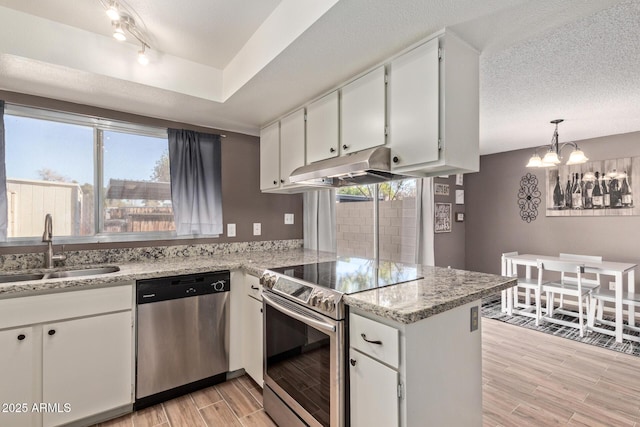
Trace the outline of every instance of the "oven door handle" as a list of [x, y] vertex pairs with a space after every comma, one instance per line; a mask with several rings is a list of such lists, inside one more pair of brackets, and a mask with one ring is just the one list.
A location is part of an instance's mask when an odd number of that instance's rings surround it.
[[322, 330], [334, 333], [337, 331], [335, 326], [303, 315], [287, 308], [281, 305], [276, 301], [268, 295], [263, 293], [262, 298], [274, 308], [283, 313], [293, 318], [316, 328]]

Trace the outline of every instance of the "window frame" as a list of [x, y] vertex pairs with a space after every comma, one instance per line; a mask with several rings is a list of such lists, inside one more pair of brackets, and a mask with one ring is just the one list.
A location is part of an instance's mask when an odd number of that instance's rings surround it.
[[[101, 231], [104, 227], [104, 205], [103, 201], [104, 183], [104, 131], [111, 131], [159, 138], [163, 138], [168, 141], [168, 132], [167, 128], [156, 127], [109, 119], [94, 116], [63, 112], [49, 109], [5, 103], [5, 116], [14, 116], [89, 127], [93, 129], [93, 145], [94, 187], [100, 191], [94, 191], [94, 234], [90, 236], [56, 236], [54, 231], [55, 244], [72, 244], [151, 241], [162, 240], [180, 240], [199, 237], [197, 236], [177, 236], [175, 230], [139, 233], [139, 232], [110, 233]], [[27, 246], [41, 243], [41, 238], [35, 237], [9, 237], [6, 242], [0, 242], [0, 247], [13, 246]]]

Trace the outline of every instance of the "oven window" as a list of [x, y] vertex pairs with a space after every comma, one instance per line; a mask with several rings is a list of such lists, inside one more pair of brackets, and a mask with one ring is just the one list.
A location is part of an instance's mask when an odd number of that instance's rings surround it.
[[286, 315], [266, 304], [266, 373], [270, 377], [309, 413], [324, 426], [330, 427], [330, 336]]

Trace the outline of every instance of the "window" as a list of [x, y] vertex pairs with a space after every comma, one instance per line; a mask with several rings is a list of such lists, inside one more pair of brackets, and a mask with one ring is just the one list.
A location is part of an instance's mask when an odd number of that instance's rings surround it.
[[[380, 259], [409, 263], [416, 263], [416, 179], [405, 179], [387, 182], [374, 185], [345, 187], [339, 189], [336, 196], [337, 251], [338, 255], [371, 258], [375, 257], [374, 234], [377, 234]], [[379, 214], [379, 229], [375, 231], [374, 214], [377, 205]], [[375, 195], [376, 185], [378, 190], [378, 197], [376, 201]]]
[[166, 130], [70, 114], [10, 105], [6, 105], [5, 114], [5, 160], [7, 172], [8, 236], [11, 242], [41, 240], [45, 214], [52, 213], [54, 237], [69, 241], [134, 240], [171, 237], [174, 229], [169, 174], [168, 143]]

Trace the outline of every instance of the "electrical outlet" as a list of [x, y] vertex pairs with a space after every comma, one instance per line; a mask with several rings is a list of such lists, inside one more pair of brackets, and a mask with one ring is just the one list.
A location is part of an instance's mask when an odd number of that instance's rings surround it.
[[478, 329], [479, 325], [479, 314], [478, 310], [479, 310], [478, 306], [472, 306], [470, 312], [470, 332], [472, 332]]
[[254, 236], [258, 236], [261, 235], [261, 223], [253, 223], [253, 234]]
[[285, 213], [284, 216], [284, 224], [286, 225], [290, 225], [294, 224], [294, 214], [290, 213]]
[[609, 290], [615, 290], [616, 284], [615, 282], [609, 282], [608, 287], [609, 285]]
[[227, 237], [235, 237], [236, 235], [236, 224], [230, 223], [228, 224], [227, 225]]

